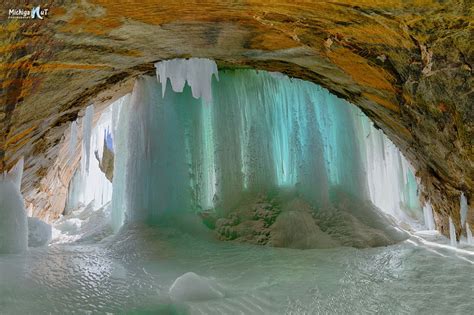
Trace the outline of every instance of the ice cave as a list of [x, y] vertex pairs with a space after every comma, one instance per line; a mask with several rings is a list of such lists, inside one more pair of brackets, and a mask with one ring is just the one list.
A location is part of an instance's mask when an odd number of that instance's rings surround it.
[[[410, 164], [396, 147], [359, 109], [317, 85], [275, 72], [219, 69], [213, 60], [199, 58], [169, 60], [156, 63], [156, 75], [137, 77], [132, 91], [110, 104], [94, 121], [94, 104], [89, 105], [81, 118], [71, 123], [64, 144], [69, 159], [74, 161], [76, 147], [80, 147], [80, 162], [68, 186], [68, 196], [63, 215], [51, 225], [41, 222], [28, 221], [19, 189], [22, 163], [2, 176], [1, 252], [17, 254], [0, 256], [2, 309], [7, 313], [49, 312], [238, 314], [312, 313], [421, 312], [432, 307], [444, 312], [468, 313], [471, 307], [474, 244], [467, 224], [469, 238], [457, 240], [452, 226], [450, 240], [436, 233], [430, 204], [420, 205], [416, 178]], [[466, 288], [450, 296], [451, 286], [441, 287], [446, 281]], [[423, 299], [430, 299], [428, 293], [442, 295], [425, 306]], [[418, 270], [427, 275], [429, 282], [419, 281]], [[460, 196], [461, 210], [465, 211], [465, 196]], [[442, 262], [446, 266], [441, 273], [435, 267]]]
[[[230, 12], [215, 3], [199, 5], [146, 2], [143, 13], [120, 2], [85, 1], [66, 14], [61, 4], [22, 21], [12, 13], [3, 25], [6, 58], [3, 85], [5, 108], [0, 114], [3, 125], [0, 150], [0, 314], [470, 314], [474, 312], [474, 223], [472, 178], [472, 86], [472, 55], [462, 53], [466, 26], [461, 7], [435, 4], [458, 16], [457, 26], [442, 24], [457, 34], [456, 51], [442, 58], [440, 44], [423, 44], [416, 31], [429, 33], [419, 5], [375, 8], [370, 2], [357, 6], [345, 0], [302, 5], [279, 0], [272, 4], [229, 4]], [[403, 32], [418, 44], [410, 62], [400, 57], [412, 48]], [[29, 63], [28, 48], [50, 44]], [[442, 10], [425, 11], [428, 17], [450, 19]], [[383, 31], [358, 24], [351, 16], [361, 16], [361, 23], [382, 26]], [[425, 24], [403, 15], [399, 12], [414, 12]], [[403, 31], [390, 23], [403, 20]], [[18, 39], [30, 35], [34, 45]], [[130, 66], [129, 60], [147, 59]], [[49, 41], [36, 42], [36, 35]]]

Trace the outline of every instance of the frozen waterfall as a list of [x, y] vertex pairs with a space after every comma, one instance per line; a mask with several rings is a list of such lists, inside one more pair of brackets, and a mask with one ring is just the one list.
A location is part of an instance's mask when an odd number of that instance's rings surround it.
[[[416, 181], [410, 166], [398, 150], [368, 119], [359, 109], [332, 95], [327, 90], [308, 82], [251, 70], [220, 71], [220, 81], [211, 79], [214, 74], [217, 80], [216, 64], [191, 59], [161, 62], [156, 64], [159, 81], [151, 77], [138, 78], [131, 95], [121, 100], [120, 109], [111, 110], [116, 113], [117, 129], [113, 128], [116, 155], [112, 204], [114, 225], [117, 229], [125, 220], [158, 222], [161, 215], [169, 212], [213, 210], [223, 214], [237, 203], [241, 195], [250, 192], [269, 192], [284, 189], [292, 189], [319, 208], [330, 207], [331, 191], [336, 188], [363, 200], [370, 200], [378, 207], [398, 220], [409, 223], [422, 212], [418, 202]], [[171, 82], [173, 92], [164, 93], [168, 77]], [[201, 73], [198, 81], [195, 73]]]
[[460, 210], [461, 226], [464, 226], [466, 222], [467, 215], [468, 209], [467, 199], [464, 194], [465, 193], [461, 193], [460, 200]]
[[449, 229], [450, 241], [450, 245], [454, 247], [458, 247], [457, 246], [456, 229], [451, 217], [449, 217]]
[[424, 221], [425, 225], [428, 230], [433, 230], [435, 229], [435, 225], [434, 220], [432, 207], [430, 203], [428, 203], [423, 207]]

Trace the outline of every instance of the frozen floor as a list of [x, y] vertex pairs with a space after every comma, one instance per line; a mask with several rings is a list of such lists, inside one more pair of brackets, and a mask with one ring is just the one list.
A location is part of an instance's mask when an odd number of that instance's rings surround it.
[[[466, 251], [456, 251], [436, 244], [426, 245], [416, 236], [398, 245], [368, 249], [343, 248], [320, 250], [300, 250], [271, 248], [215, 241], [190, 236], [177, 231], [145, 227], [134, 227], [98, 244], [88, 245], [55, 245], [41, 249], [32, 249], [25, 255], [0, 255], [0, 314], [257, 314], [472, 314], [474, 307], [474, 255]], [[224, 288], [225, 298], [202, 301], [174, 303], [167, 292], [176, 278], [189, 271], [212, 279]]]

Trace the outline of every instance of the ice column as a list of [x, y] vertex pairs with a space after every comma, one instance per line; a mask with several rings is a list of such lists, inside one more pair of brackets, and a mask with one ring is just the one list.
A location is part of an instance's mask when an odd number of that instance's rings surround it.
[[218, 81], [218, 72], [216, 63], [212, 60], [201, 58], [191, 58], [189, 59], [175, 59], [162, 61], [155, 64], [157, 77], [162, 86], [162, 95], [164, 98], [168, 78], [170, 79], [171, 85], [174, 92], [183, 92], [186, 81], [192, 90], [192, 94], [194, 98], [201, 98], [210, 104], [212, 98], [211, 85], [212, 75], [215, 75]]
[[[161, 96], [161, 88], [156, 79], [151, 77], [142, 77], [137, 80], [128, 105], [122, 107], [119, 120], [115, 153], [117, 157], [114, 169], [114, 191], [113, 202], [114, 220], [118, 225], [120, 221], [136, 221], [157, 222], [158, 216], [171, 211], [190, 211], [192, 201], [190, 175], [190, 166], [187, 158], [186, 145], [187, 137], [194, 135], [189, 130], [193, 122], [188, 119], [193, 111], [193, 100], [196, 104], [201, 101], [192, 98], [187, 88], [182, 94], [167, 93], [163, 100]], [[125, 208], [125, 212], [120, 214], [119, 210]]]
[[461, 193], [460, 200], [460, 210], [461, 226], [465, 226], [464, 225], [466, 221], [467, 215], [468, 210], [467, 199], [464, 194], [465, 193]]
[[82, 140], [82, 147], [81, 166], [82, 174], [85, 175], [89, 171], [90, 157], [91, 136], [94, 111], [93, 105], [89, 105], [85, 110], [85, 114], [82, 121], [82, 133], [83, 131]]
[[118, 231], [124, 222], [127, 204], [126, 202], [127, 186], [127, 164], [129, 156], [128, 143], [128, 139], [130, 127], [129, 118], [130, 104], [130, 94], [128, 94], [117, 101], [112, 105], [112, 125], [114, 145], [114, 150], [115, 154], [114, 159], [114, 173], [112, 185], [113, 186], [112, 197], [112, 211], [111, 215], [112, 219], [112, 225], [115, 231]]
[[456, 247], [457, 245], [456, 233], [455, 226], [450, 216], [449, 218], [449, 226], [450, 242], [451, 246]]
[[423, 208], [424, 219], [425, 225], [428, 230], [434, 230], [435, 228], [434, 220], [433, 215], [432, 207], [430, 203], [426, 203], [424, 207]]

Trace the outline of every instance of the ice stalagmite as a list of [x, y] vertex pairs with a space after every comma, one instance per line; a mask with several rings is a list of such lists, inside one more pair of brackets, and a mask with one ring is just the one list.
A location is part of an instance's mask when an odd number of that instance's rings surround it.
[[455, 226], [450, 216], [449, 219], [449, 227], [450, 241], [450, 245], [454, 247], [458, 246], [457, 245], [457, 242]]
[[91, 137], [93, 117], [94, 113], [94, 109], [93, 105], [89, 105], [85, 110], [85, 114], [82, 121], [82, 151], [81, 164], [82, 174], [85, 175], [89, 171], [90, 159], [90, 155]]
[[208, 103], [212, 101], [211, 83], [213, 74], [218, 80], [218, 75], [217, 66], [215, 62], [211, 60], [203, 58], [191, 58], [189, 59], [177, 59], [161, 61], [155, 64], [157, 77], [162, 86], [162, 95], [164, 98], [168, 78], [170, 79], [171, 85], [174, 92], [183, 92], [186, 81], [192, 90], [192, 94], [194, 98], [201, 98]]
[[75, 154], [76, 150], [77, 142], [77, 123], [78, 122], [74, 121], [71, 123], [70, 130], [70, 135], [69, 150], [69, 154], [70, 158], [73, 158]]
[[23, 197], [20, 191], [21, 182], [23, 171], [23, 157], [17, 163], [10, 171], [0, 175], [0, 254], [20, 253], [26, 250], [28, 245], [28, 227], [26, 211], [25, 212]]
[[461, 193], [460, 200], [460, 212], [461, 224], [463, 227], [466, 221], [468, 209], [467, 199], [464, 194], [465, 193]]

